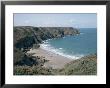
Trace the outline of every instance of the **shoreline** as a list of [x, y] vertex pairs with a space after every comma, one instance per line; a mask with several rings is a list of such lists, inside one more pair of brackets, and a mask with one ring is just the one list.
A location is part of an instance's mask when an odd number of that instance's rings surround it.
[[30, 51], [26, 52], [31, 54], [34, 53], [33, 56], [37, 57], [38, 56], [42, 57], [46, 60], [48, 60], [48, 62], [45, 62], [43, 66], [47, 68], [59, 69], [63, 68], [66, 64], [74, 60], [75, 59], [71, 59], [60, 55], [47, 50], [43, 49], [40, 47], [36, 49], [30, 49]]
[[[62, 48], [56, 49], [49, 44], [45, 44], [45, 40], [41, 45], [40, 43], [40, 48], [47, 51], [48, 52], [49, 52], [59, 55], [63, 57], [65, 57], [69, 59], [75, 60], [80, 58], [84, 56], [84, 55], [75, 56], [74, 54], [74, 56], [72, 55], [66, 54], [60, 51], [61, 50], [64, 49]], [[46, 43], [48, 41], [47, 39]], [[60, 50], [59, 50], [59, 49], [60, 49]]]

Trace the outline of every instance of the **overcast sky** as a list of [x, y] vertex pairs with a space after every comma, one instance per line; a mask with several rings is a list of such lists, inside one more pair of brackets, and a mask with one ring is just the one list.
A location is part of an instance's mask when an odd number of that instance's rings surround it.
[[43, 27], [69, 27], [84, 28], [96, 28], [97, 26], [97, 14], [93, 13], [92, 14], [88, 13], [89, 14], [85, 13], [87, 14], [77, 14], [71, 13], [69, 14], [65, 13], [61, 14], [57, 13], [53, 14], [49, 13], [50, 14], [45, 13], [47, 14], [42, 13], [44, 14], [35, 13], [33, 14], [25, 13], [27, 14], [20, 13], [18, 14], [14, 14], [14, 26], [28, 26]]

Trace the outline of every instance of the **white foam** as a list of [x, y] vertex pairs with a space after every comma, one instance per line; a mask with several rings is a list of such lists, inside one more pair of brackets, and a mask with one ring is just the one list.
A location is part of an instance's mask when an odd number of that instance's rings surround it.
[[83, 34], [85, 33], [81, 33], [79, 34]]
[[49, 44], [48, 44], [42, 43], [44, 44], [40, 44], [40, 48], [41, 48], [50, 52], [52, 52], [59, 55], [66, 57], [70, 59], [78, 59], [82, 57], [84, 55], [70, 55], [63, 52], [63, 48], [61, 48], [57, 49], [53, 47]]
[[58, 49], [62, 49], [64, 48], [60, 48]]

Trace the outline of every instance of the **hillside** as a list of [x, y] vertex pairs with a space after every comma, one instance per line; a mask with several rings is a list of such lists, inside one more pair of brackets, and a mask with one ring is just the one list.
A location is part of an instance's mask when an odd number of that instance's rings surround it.
[[91, 55], [80, 58], [82, 59], [75, 60], [71, 62], [66, 65], [65, 66], [64, 68], [60, 69], [45, 68], [38, 66], [32, 65], [34, 66], [15, 66], [14, 73], [14, 74], [21, 75], [96, 75], [97, 73], [97, 58], [96, 54], [92, 55]]
[[97, 56], [95, 53], [94, 55], [90, 55], [82, 57], [82, 58], [71, 62], [66, 65], [65, 68], [64, 68], [59, 71], [61, 73], [59, 74], [66, 75], [96, 75], [97, 73]]

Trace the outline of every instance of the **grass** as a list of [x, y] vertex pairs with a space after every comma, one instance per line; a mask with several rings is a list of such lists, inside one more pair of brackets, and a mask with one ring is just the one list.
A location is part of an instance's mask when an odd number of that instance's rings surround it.
[[96, 55], [88, 55], [90, 56], [86, 56], [80, 59], [73, 61], [69, 63], [64, 67], [60, 73], [60, 74], [69, 75], [96, 75], [97, 73], [97, 62]]

